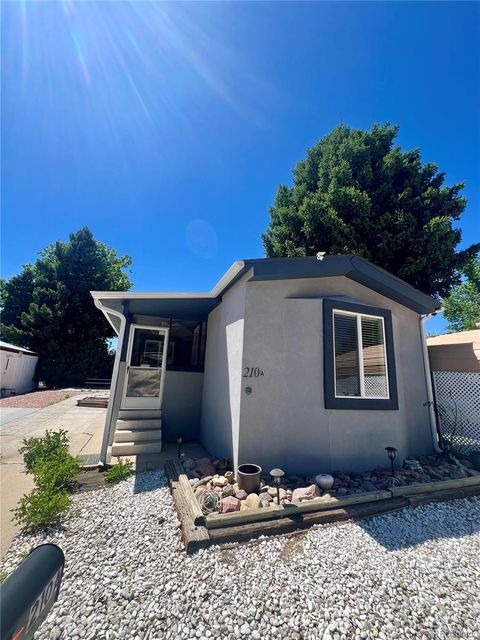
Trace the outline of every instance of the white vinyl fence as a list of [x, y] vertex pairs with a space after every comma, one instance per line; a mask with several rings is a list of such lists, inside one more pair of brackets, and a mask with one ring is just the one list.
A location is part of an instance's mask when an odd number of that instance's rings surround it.
[[480, 451], [480, 373], [467, 372], [432, 371], [441, 437], [445, 444], [450, 445], [453, 450], [459, 453], [467, 454], [473, 451]]

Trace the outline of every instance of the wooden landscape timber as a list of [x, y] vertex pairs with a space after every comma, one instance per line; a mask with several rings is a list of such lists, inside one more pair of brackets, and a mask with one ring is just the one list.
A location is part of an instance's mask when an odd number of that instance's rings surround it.
[[182, 538], [187, 554], [214, 544], [226, 545], [237, 542], [245, 542], [260, 536], [290, 534], [302, 531], [316, 524], [325, 524], [374, 516], [399, 510], [409, 506], [417, 506], [431, 502], [436, 502], [480, 495], [480, 476], [401, 487], [397, 487], [384, 491], [375, 491], [352, 495], [344, 498], [325, 500], [318, 498], [302, 503], [247, 510], [225, 514], [211, 514], [204, 516], [181, 464], [178, 460], [171, 460], [165, 464], [165, 470], [170, 482], [170, 489], [181, 524]]
[[187, 477], [181, 464], [178, 460], [173, 459], [165, 463], [165, 470], [171, 482], [174, 481], [178, 483], [179, 487], [182, 491], [186, 505], [191, 515], [193, 521], [195, 525], [204, 525], [205, 519], [199, 504], [193, 492]]
[[211, 529], [218, 528], [224, 526], [231, 526], [235, 524], [245, 523], [289, 517], [303, 516], [304, 514], [312, 512], [342, 508], [351, 505], [376, 501], [387, 499], [392, 497], [389, 491], [377, 491], [363, 494], [356, 494], [345, 498], [324, 500], [320, 497], [301, 503], [290, 503], [286, 505], [247, 510], [224, 514], [211, 514], [205, 517], [206, 528]]
[[480, 475], [471, 477], [442, 481], [438, 481], [430, 483], [422, 483], [399, 487], [394, 487], [390, 489], [393, 496], [420, 494], [441, 491], [449, 489], [457, 489], [470, 486], [480, 486]]
[[270, 521], [260, 521], [247, 524], [208, 530], [211, 544], [221, 544], [223, 547], [231, 543], [246, 542], [261, 536], [284, 535], [291, 535], [303, 533], [307, 529], [315, 525], [333, 525], [341, 522], [380, 515], [400, 510], [408, 506], [408, 500], [403, 497], [397, 497], [375, 502], [348, 505], [344, 507], [307, 513], [303, 515], [292, 516]]
[[414, 507], [429, 503], [441, 502], [455, 499], [459, 499], [480, 496], [480, 485], [470, 485], [472, 486], [457, 487], [431, 492], [416, 494], [412, 494], [406, 497], [410, 506]]
[[184, 473], [179, 474], [179, 463], [173, 460], [165, 463], [165, 471], [170, 482], [170, 489], [176, 510], [181, 526], [181, 536], [187, 553], [193, 553], [199, 549], [204, 548], [212, 544], [206, 528], [200, 525], [197, 526], [194, 521], [194, 516], [185, 496], [184, 486], [181, 485], [179, 477]]
[[89, 407], [98, 408], [107, 408], [108, 404], [108, 398], [96, 397], [85, 397], [77, 400], [77, 406]]

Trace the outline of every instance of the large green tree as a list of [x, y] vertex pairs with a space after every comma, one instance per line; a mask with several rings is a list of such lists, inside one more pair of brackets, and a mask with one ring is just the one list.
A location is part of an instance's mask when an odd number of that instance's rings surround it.
[[127, 272], [132, 260], [129, 256], [119, 256], [115, 250], [96, 240], [87, 227], [69, 235], [68, 243], [57, 241], [40, 252], [40, 258], [33, 264], [25, 265], [21, 273], [1, 283], [2, 323], [1, 327], [3, 340], [32, 349], [40, 355], [36, 377], [50, 386], [63, 386], [81, 384], [88, 377], [110, 377], [113, 362], [108, 341], [113, 335], [111, 328], [94, 305], [90, 290], [127, 290], [132, 286]]
[[296, 165], [293, 172], [293, 186], [280, 185], [270, 212], [270, 226], [262, 237], [267, 257], [315, 255], [319, 250], [332, 254], [355, 254], [369, 260], [429, 294], [444, 296], [460, 279], [460, 270], [480, 245], [474, 245], [458, 253], [456, 248], [461, 239], [461, 231], [454, 226], [466, 206], [466, 199], [460, 193], [464, 184], [456, 184], [450, 187], [444, 185], [444, 176], [433, 163], [422, 163], [419, 149], [403, 152], [395, 142], [399, 127], [376, 124], [370, 131], [356, 130], [342, 124], [308, 150], [306, 158]]
[[451, 332], [475, 329], [480, 321], [480, 254], [471, 258], [465, 265], [462, 270], [462, 274], [465, 278], [461, 283], [453, 287], [448, 295], [443, 299], [444, 315], [450, 324], [446, 329]]

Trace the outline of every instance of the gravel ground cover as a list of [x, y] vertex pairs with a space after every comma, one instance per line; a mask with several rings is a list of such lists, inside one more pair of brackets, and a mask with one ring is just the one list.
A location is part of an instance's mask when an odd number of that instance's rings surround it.
[[177, 519], [163, 473], [150, 470], [110, 488], [73, 496], [73, 511], [63, 531], [17, 537], [3, 565], [10, 572], [25, 551], [44, 541], [54, 541], [63, 548], [67, 560], [60, 598], [35, 638], [78, 640], [80, 638], [185, 639], [204, 638], [235, 639], [342, 640], [361, 638], [395, 639], [399, 638], [479, 640], [480, 636], [480, 498], [433, 504], [352, 523], [330, 526], [320, 526], [296, 536], [269, 538], [223, 550], [213, 547], [188, 557], [182, 549]]
[[78, 394], [80, 391], [70, 390], [40, 390], [33, 392], [11, 397], [0, 399], [0, 408], [24, 408], [44, 408], [50, 405], [54, 404]]

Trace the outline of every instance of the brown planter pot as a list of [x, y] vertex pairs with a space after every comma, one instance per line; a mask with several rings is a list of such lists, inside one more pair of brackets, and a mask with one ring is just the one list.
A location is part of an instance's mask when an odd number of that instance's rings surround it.
[[245, 491], [248, 493], [258, 493], [260, 488], [262, 468], [255, 464], [243, 464], [238, 466], [237, 475], [237, 482], [240, 489]]

